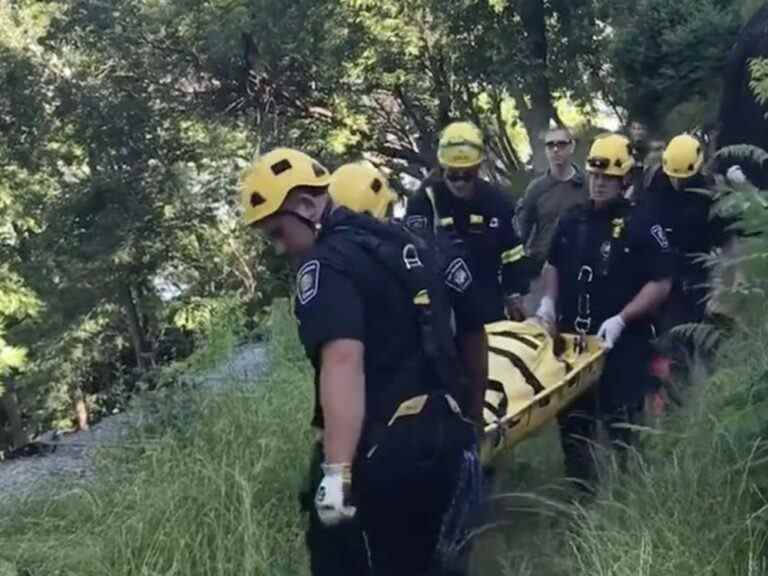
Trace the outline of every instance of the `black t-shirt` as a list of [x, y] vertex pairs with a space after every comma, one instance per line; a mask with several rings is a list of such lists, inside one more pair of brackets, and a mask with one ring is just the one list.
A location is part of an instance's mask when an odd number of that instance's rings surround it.
[[[469, 200], [457, 199], [440, 180], [435, 180], [408, 200], [406, 224], [410, 226], [423, 226], [456, 233], [466, 244], [470, 256], [477, 288], [482, 293], [483, 319], [486, 323], [504, 319], [504, 295], [514, 293], [527, 293], [531, 266], [525, 256], [523, 245], [514, 228], [514, 204], [501, 190], [482, 180], [475, 179], [476, 191], [474, 197]], [[431, 189], [435, 203], [434, 207], [426, 189]], [[435, 223], [435, 211], [438, 217]]]
[[[604, 320], [621, 312], [648, 282], [672, 277], [674, 269], [674, 258], [662, 226], [650, 211], [633, 211], [628, 203], [622, 200], [603, 210], [596, 210], [591, 205], [574, 211], [560, 221], [547, 261], [558, 270], [559, 282], [558, 313], [560, 328], [571, 333], [575, 330], [575, 320], [579, 314], [578, 301], [584, 290], [588, 293], [591, 312], [591, 323], [588, 333], [595, 334]], [[636, 329], [646, 329], [647, 322], [639, 322]], [[591, 276], [591, 282], [582, 283]]]
[[[321, 353], [323, 345], [333, 340], [352, 339], [364, 343], [364, 366], [366, 389], [366, 423], [387, 421], [401, 402], [416, 395], [427, 393], [438, 387], [440, 381], [423, 354], [417, 315], [410, 294], [397, 278], [355, 242], [353, 235], [332, 231], [338, 225], [354, 227], [358, 218], [368, 218], [339, 207], [324, 223], [323, 233], [308, 256], [304, 258], [296, 277], [295, 315], [299, 323], [299, 337], [315, 370], [315, 385], [318, 393]], [[316, 402], [314, 424], [322, 427], [322, 417], [320, 404]]]

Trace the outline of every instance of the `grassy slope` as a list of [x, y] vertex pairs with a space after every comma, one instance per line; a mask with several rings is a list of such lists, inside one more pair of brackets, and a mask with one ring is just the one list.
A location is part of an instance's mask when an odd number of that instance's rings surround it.
[[137, 437], [148, 446], [138, 457], [133, 448], [105, 453], [98, 481], [91, 488], [74, 490], [57, 499], [19, 502], [13, 514], [0, 510], [0, 556], [33, 575], [229, 575], [286, 575], [307, 573], [303, 545], [303, 525], [296, 494], [301, 486], [308, 459], [310, 390], [308, 370], [289, 332], [291, 322], [284, 311], [275, 321], [276, 331], [271, 344], [277, 352], [270, 376], [256, 389], [237, 389], [221, 394], [196, 396], [187, 400], [186, 428], [180, 426], [157, 437]]
[[[273, 323], [273, 364], [271, 375], [254, 390], [185, 398], [185, 418], [163, 434], [140, 438], [149, 446], [137, 456], [135, 448], [105, 453], [98, 483], [86, 490], [74, 490], [58, 499], [17, 502], [15, 510], [0, 510], [0, 557], [15, 563], [22, 574], [41, 575], [287, 575], [308, 573], [302, 539], [303, 520], [295, 497], [302, 484], [311, 435], [307, 423], [311, 396], [309, 372], [294, 339], [294, 329], [285, 309], [279, 310]], [[562, 472], [556, 431], [551, 428], [527, 442], [498, 466], [495, 488], [506, 495], [495, 501], [495, 518], [500, 525], [479, 537], [473, 561], [475, 574], [512, 576], [692, 575], [733, 576], [765, 574], [765, 454], [760, 437], [768, 388], [764, 375], [768, 369], [767, 332], [763, 330], [735, 340], [724, 351], [720, 372], [709, 383], [701, 384], [687, 409], [660, 425], [663, 431], [645, 435], [642, 453], [626, 477], [606, 471], [606, 483], [595, 502], [572, 505], [573, 497], [558, 484]]]

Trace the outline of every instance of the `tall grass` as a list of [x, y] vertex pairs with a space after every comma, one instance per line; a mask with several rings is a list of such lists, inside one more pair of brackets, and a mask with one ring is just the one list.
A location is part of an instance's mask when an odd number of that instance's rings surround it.
[[311, 434], [308, 424], [311, 402], [309, 370], [301, 358], [287, 306], [276, 306], [272, 324], [272, 373], [254, 386], [243, 383], [217, 395], [191, 391], [189, 427], [151, 436], [140, 433], [129, 446], [104, 453], [96, 481], [53, 498], [39, 497], [11, 503], [0, 511], [0, 558], [15, 564], [22, 575], [207, 575], [287, 575], [307, 573], [303, 541], [303, 519], [297, 499], [307, 464]]
[[[104, 452], [95, 481], [52, 496], [20, 500], [0, 507], [0, 567], [13, 564], [21, 575], [211, 576], [308, 574], [303, 538], [304, 519], [296, 495], [302, 490], [310, 443], [311, 376], [295, 337], [295, 325], [285, 304], [276, 305], [270, 324], [271, 373], [261, 382], [225, 388], [221, 393], [189, 392], [178, 425], [149, 428], [137, 434], [129, 446]], [[723, 346], [714, 376], [693, 386], [686, 406], [641, 432], [642, 440], [624, 472], [608, 461], [597, 497], [585, 500], [563, 487], [558, 438], [554, 426], [527, 442], [497, 465], [495, 488], [504, 495], [493, 500], [491, 523], [498, 523], [478, 538], [473, 559], [473, 576], [530, 576], [759, 576], [768, 575], [765, 553], [768, 540], [768, 451], [766, 445], [768, 394], [768, 312], [763, 308]]]
[[598, 576], [690, 575], [735, 576], [768, 574], [765, 556], [768, 539], [768, 443], [765, 399], [768, 392], [768, 330], [764, 326], [730, 341], [720, 359], [722, 368], [708, 381], [696, 384], [686, 409], [670, 416], [661, 429], [647, 440], [643, 450], [635, 455], [627, 473], [612, 473], [604, 484], [596, 504], [577, 512], [571, 542], [575, 563], [580, 573]]

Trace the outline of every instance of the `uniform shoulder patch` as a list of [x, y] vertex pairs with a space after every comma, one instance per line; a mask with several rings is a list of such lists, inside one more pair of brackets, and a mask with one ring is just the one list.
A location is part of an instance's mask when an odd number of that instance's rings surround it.
[[300, 304], [305, 305], [313, 299], [318, 294], [319, 280], [320, 264], [318, 260], [311, 260], [302, 265], [297, 273], [296, 282], [297, 297]]
[[669, 249], [669, 242], [666, 234], [662, 226], [658, 224], [651, 227], [650, 232], [653, 237], [662, 249]]
[[472, 275], [465, 261], [461, 258], [456, 258], [450, 264], [446, 272], [446, 284], [451, 288], [457, 292], [462, 293], [468, 288], [472, 281]]
[[413, 230], [422, 230], [426, 229], [428, 225], [428, 221], [426, 216], [420, 215], [411, 215], [405, 217], [405, 226]]

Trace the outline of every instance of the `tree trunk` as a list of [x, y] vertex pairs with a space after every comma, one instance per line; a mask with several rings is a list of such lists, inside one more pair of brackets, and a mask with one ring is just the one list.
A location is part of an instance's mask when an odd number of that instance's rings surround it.
[[73, 394], [74, 406], [77, 423], [77, 427], [79, 431], [88, 431], [90, 427], [89, 424], [89, 416], [88, 409], [84, 394], [78, 386]]
[[12, 447], [17, 448], [25, 445], [29, 441], [23, 428], [23, 424], [14, 382], [12, 378], [8, 378], [5, 382], [5, 394], [0, 397], [0, 407], [7, 420], [11, 436], [10, 440]]
[[548, 46], [546, 32], [545, 10], [543, 0], [528, 0], [520, 4], [520, 17], [526, 32], [526, 42], [531, 64], [525, 91], [530, 101], [530, 105], [525, 105], [521, 98], [517, 98], [521, 113], [521, 118], [527, 130], [533, 154], [533, 160], [534, 170], [543, 171], [548, 167], [541, 137], [545, 131], [549, 128], [550, 120], [556, 117], [547, 74], [548, 66]]
[[138, 369], [142, 373], [148, 371], [146, 339], [136, 305], [133, 292], [131, 288], [127, 283], [120, 287], [121, 298], [125, 312], [129, 331], [134, 351]]

